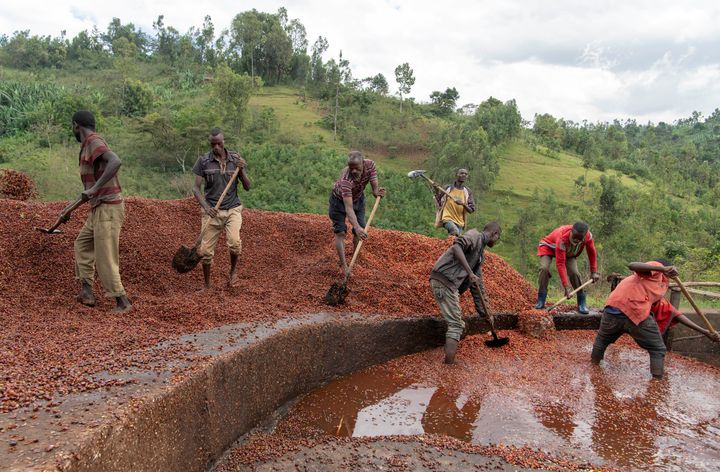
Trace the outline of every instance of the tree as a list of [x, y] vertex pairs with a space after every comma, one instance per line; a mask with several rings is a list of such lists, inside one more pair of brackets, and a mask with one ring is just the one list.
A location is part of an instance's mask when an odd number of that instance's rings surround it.
[[336, 141], [337, 131], [337, 122], [339, 107], [339, 99], [341, 83], [350, 80], [351, 76], [349, 65], [349, 61], [343, 58], [342, 51], [340, 51], [338, 64], [332, 64], [331, 72], [331, 76], [335, 86], [335, 103], [333, 119], [333, 141]]
[[236, 73], [225, 64], [221, 64], [216, 71], [213, 83], [213, 92], [215, 97], [221, 105], [220, 108], [224, 114], [223, 118], [234, 126], [235, 132], [239, 132], [242, 128], [247, 110], [247, 105], [252, 94], [253, 85], [252, 78], [247, 76], [247, 74], [241, 75]]
[[241, 49], [242, 57], [250, 57], [250, 64], [251, 80], [254, 87], [255, 84], [255, 56], [262, 40], [263, 28], [261, 14], [255, 9], [236, 15], [232, 22], [231, 28], [233, 37], [233, 42]]
[[434, 106], [432, 112], [438, 116], [448, 116], [455, 111], [457, 101], [459, 98], [459, 93], [454, 87], [445, 89], [445, 92], [433, 91], [430, 97], [431, 101]]
[[429, 163], [429, 167], [437, 179], [449, 181], [454, 179], [456, 168], [466, 168], [470, 172], [475, 188], [482, 190], [489, 189], [499, 170], [499, 165], [493, 148], [489, 142], [487, 134], [475, 119], [464, 117], [455, 117], [451, 125], [440, 132], [433, 140], [431, 147], [432, 154]]
[[372, 91], [379, 94], [384, 96], [388, 93], [389, 87], [388, 83], [385, 77], [382, 73], [378, 73], [377, 75], [364, 80], [368, 82], [368, 88]]
[[520, 134], [522, 119], [514, 100], [510, 100], [504, 103], [497, 99], [490, 97], [479, 105], [475, 111], [474, 117], [487, 133], [491, 145], [495, 146], [508, 141]]
[[313, 45], [312, 49], [311, 64], [311, 81], [317, 86], [323, 84], [326, 79], [326, 71], [324, 65], [322, 56], [329, 49], [329, 44], [326, 38], [319, 36]]
[[398, 84], [398, 88], [400, 99], [400, 110], [402, 113], [403, 96], [410, 93], [411, 89], [415, 82], [415, 78], [413, 74], [413, 70], [410, 68], [409, 63], [406, 62], [396, 67], [395, 72], [396, 81]]

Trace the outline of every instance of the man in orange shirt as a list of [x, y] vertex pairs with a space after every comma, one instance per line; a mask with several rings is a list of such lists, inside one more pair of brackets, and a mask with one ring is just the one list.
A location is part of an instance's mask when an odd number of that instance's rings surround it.
[[591, 360], [596, 365], [600, 363], [608, 346], [613, 343], [624, 333], [630, 334], [639, 346], [648, 351], [650, 358], [650, 370], [654, 378], [662, 378], [664, 370], [664, 360], [666, 349], [658, 325], [651, 316], [651, 306], [662, 299], [669, 287], [669, 277], [678, 276], [677, 269], [665, 260], [659, 259], [648, 263], [632, 262], [627, 267], [635, 273], [622, 280], [606, 301], [599, 329], [592, 349]]

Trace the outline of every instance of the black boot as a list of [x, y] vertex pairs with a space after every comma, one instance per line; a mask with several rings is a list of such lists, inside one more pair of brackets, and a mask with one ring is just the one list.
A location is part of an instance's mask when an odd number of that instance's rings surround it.
[[543, 309], [545, 306], [545, 304], [547, 296], [547, 291], [538, 291], [538, 295], [537, 302], [534, 308], [537, 309]]

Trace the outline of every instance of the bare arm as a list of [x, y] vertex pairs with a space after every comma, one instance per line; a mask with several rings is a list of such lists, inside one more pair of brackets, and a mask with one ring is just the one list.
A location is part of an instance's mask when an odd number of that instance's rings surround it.
[[455, 258], [461, 265], [464, 268], [470, 279], [471, 285], [472, 286], [476, 284], [481, 284], [482, 280], [475, 274], [473, 272], [469, 265], [462, 249], [459, 245], [453, 243], [452, 250]]
[[701, 333], [716, 342], [720, 342], [720, 334], [716, 333], [712, 333], [708, 330], [701, 327], [696, 324], [684, 315], [679, 315], [675, 317], [678, 322], [696, 331]]
[[385, 190], [386, 189], [379, 187], [379, 183], [378, 179], [374, 179], [370, 181], [370, 183], [372, 188], [372, 192], [375, 197], [379, 197], [377, 196], [384, 197], [385, 195]]
[[118, 156], [113, 152], [108, 150], [96, 158], [94, 165], [96, 165], [103, 161], [106, 163], [105, 168], [102, 174], [91, 188], [86, 190], [81, 194], [81, 198], [85, 201], [89, 200], [98, 190], [115, 176], [122, 164], [122, 163]]
[[193, 194], [195, 198], [199, 203], [206, 213], [213, 218], [217, 215], [217, 211], [211, 206], [210, 206], [201, 190], [201, 186], [204, 180], [202, 176], [195, 175], [195, 178], [193, 188]]
[[238, 177], [245, 191], [249, 191], [251, 187], [251, 182], [247, 174], [246, 169], [246, 161], [240, 157], [238, 163], [241, 170]]
[[343, 197], [343, 201], [345, 208], [347, 217], [355, 230], [356, 234], [362, 239], [366, 239], [367, 234], [364, 230], [359, 224], [355, 213], [353, 207], [353, 202], [352, 197]]
[[676, 268], [673, 266], [659, 266], [645, 263], [637, 262], [631, 262], [627, 266], [631, 271], [643, 274], [648, 274], [653, 271], [663, 272], [670, 277], [673, 277], [678, 275]]

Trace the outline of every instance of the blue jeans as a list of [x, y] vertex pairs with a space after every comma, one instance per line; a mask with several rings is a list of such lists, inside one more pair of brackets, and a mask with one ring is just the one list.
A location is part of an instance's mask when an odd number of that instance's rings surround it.
[[451, 221], [443, 221], [443, 227], [447, 230], [449, 235], [456, 236], [461, 236], [463, 232], [461, 228], [455, 223]]

